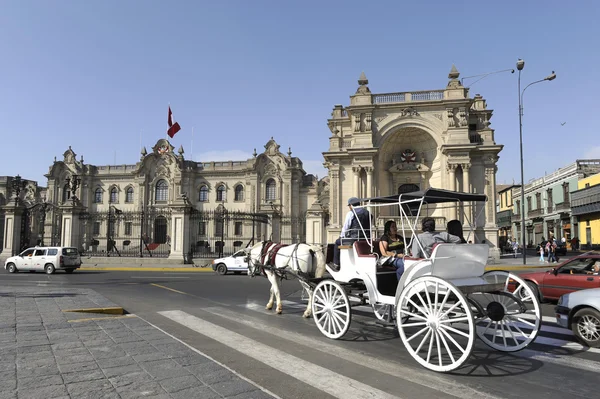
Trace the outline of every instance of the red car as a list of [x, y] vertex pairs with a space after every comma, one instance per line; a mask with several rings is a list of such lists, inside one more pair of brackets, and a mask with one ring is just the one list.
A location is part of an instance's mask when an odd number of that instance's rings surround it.
[[600, 266], [600, 253], [595, 252], [580, 255], [568, 260], [548, 271], [524, 273], [518, 275], [523, 279], [527, 281], [540, 300], [549, 299], [557, 300], [561, 295], [579, 290], [591, 288], [600, 288], [600, 277], [596, 264]]

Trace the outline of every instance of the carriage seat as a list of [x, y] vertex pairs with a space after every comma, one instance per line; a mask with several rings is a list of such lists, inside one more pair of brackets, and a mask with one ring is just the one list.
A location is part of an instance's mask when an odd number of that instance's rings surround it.
[[[355, 246], [358, 257], [377, 257], [377, 254], [373, 252], [369, 244], [366, 240], [360, 240], [354, 242], [354, 246]], [[373, 243], [374, 244], [373, 251], [375, 248], [375, 240]], [[377, 242], [377, 247], [378, 245], [378, 240]]]
[[431, 259], [432, 263], [431, 270], [431, 274], [446, 279], [464, 279], [483, 275], [488, 258], [489, 248], [488, 244], [444, 244], [436, 245], [432, 253]]

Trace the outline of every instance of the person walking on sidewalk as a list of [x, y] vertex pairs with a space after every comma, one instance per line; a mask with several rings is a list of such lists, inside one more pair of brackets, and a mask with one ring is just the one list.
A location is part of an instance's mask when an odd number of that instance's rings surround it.
[[512, 245], [513, 254], [514, 258], [517, 258], [518, 251], [519, 247], [519, 245], [515, 238], [513, 238]]
[[546, 245], [546, 247], [548, 254], [548, 263], [556, 263], [555, 251], [556, 245], [552, 236], [551, 235]]
[[540, 263], [545, 263], [545, 257], [544, 259], [545, 249], [543, 243], [538, 246], [539, 250], [540, 257], [539, 260]]

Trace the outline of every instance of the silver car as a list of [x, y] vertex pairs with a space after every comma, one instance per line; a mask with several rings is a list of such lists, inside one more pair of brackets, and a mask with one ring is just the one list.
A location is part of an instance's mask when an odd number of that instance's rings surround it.
[[600, 288], [593, 288], [572, 292], [561, 296], [555, 308], [557, 323], [563, 327], [571, 329], [578, 340], [585, 345], [592, 347], [600, 347]]
[[13, 273], [20, 271], [43, 271], [48, 274], [52, 274], [57, 270], [63, 270], [67, 273], [71, 273], [82, 265], [81, 259], [78, 249], [73, 247], [33, 247], [25, 250], [18, 255], [10, 257], [5, 261], [5, 268], [8, 272]]

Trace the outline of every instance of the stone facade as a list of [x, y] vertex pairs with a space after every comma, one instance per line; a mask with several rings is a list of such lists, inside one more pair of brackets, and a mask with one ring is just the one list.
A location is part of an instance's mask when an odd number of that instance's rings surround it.
[[[349, 196], [366, 197], [383, 196], [432, 187], [467, 192], [487, 194], [488, 202], [475, 223], [476, 243], [485, 240], [495, 247], [498, 234], [495, 217], [496, 178], [498, 155], [503, 146], [496, 143], [490, 124], [492, 113], [482, 96], [469, 97], [469, 90], [460, 83], [458, 70], [453, 65], [446, 89], [428, 91], [372, 94], [364, 73], [360, 76], [356, 93], [350, 97], [350, 106], [335, 105], [328, 126], [331, 132], [329, 150], [323, 154], [329, 172], [330, 224], [327, 230], [328, 242], [333, 242], [340, 232], [347, 209], [346, 203]], [[430, 212], [440, 221], [439, 228], [444, 229], [446, 220], [459, 219], [465, 224], [469, 223], [456, 208]], [[380, 229], [386, 220], [396, 215], [384, 210], [377, 216], [377, 224]]]

